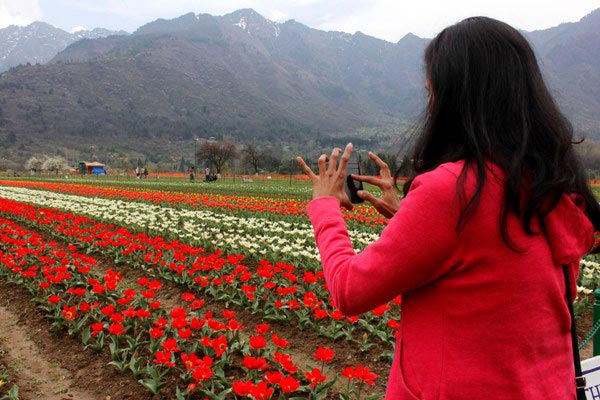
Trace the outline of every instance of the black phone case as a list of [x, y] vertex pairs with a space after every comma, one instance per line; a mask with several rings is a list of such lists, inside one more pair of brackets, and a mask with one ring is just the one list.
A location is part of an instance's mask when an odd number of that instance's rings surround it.
[[348, 163], [346, 173], [345, 190], [352, 204], [364, 203], [363, 199], [359, 197], [357, 193], [359, 190], [363, 190], [362, 182], [352, 179], [351, 174], [359, 175], [361, 174], [360, 167], [360, 159], [358, 156], [353, 160]]

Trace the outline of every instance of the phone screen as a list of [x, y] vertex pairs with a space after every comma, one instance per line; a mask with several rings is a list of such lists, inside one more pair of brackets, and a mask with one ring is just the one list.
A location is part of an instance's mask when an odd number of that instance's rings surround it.
[[352, 179], [351, 174], [359, 175], [361, 174], [360, 167], [360, 156], [356, 153], [352, 153], [348, 162], [346, 172], [345, 190], [352, 204], [353, 203], [361, 203], [365, 201], [359, 197], [357, 193], [359, 190], [363, 190], [362, 182]]

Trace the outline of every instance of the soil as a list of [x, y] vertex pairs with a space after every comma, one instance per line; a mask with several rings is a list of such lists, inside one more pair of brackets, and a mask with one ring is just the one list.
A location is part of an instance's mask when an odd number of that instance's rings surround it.
[[[366, 365], [379, 376], [377, 385], [363, 389], [365, 395], [383, 394], [384, 390], [382, 384], [386, 382], [389, 374], [390, 365], [378, 359], [376, 350], [362, 353], [356, 350], [356, 346], [341, 340], [334, 342], [313, 332], [300, 330], [294, 321], [286, 322], [268, 322], [270, 329], [269, 334], [275, 333], [290, 342], [291, 346], [285, 349], [285, 353], [290, 354], [295, 364], [302, 370], [308, 365], [321, 368], [321, 363], [311, 357], [318, 347], [328, 347], [334, 350], [335, 354], [333, 362], [325, 366], [322, 371], [331, 378], [347, 366]], [[187, 304], [180, 297], [186, 290], [178, 285], [138, 269], [120, 265], [111, 264], [109, 260], [94, 254], [95, 259], [101, 260], [95, 267], [116, 270], [121, 274], [125, 283], [134, 283], [139, 278], [152, 276], [152, 278], [162, 283], [163, 288], [156, 293], [156, 299], [168, 308], [183, 307]], [[224, 304], [206, 296], [203, 310], [212, 312], [215, 317], [220, 317], [225, 309], [236, 312], [235, 319], [248, 328], [241, 332], [241, 336], [248, 338], [253, 327], [265, 321], [261, 317], [236, 306], [225, 307]], [[344, 391], [346, 387], [345, 381], [341, 380], [332, 387]]]
[[[343, 340], [333, 341], [319, 335], [315, 332], [300, 329], [295, 321], [286, 322], [268, 322], [270, 333], [274, 333], [290, 342], [291, 346], [285, 349], [285, 353], [291, 354], [293, 361], [301, 369], [306, 369], [307, 364], [313, 367], [321, 367], [321, 363], [312, 358], [312, 354], [320, 347], [328, 347], [335, 351], [334, 360], [323, 368], [323, 373], [329, 377], [349, 366], [366, 365], [379, 376], [375, 385], [362, 389], [365, 395], [383, 394], [385, 390], [383, 386], [387, 381], [391, 365], [386, 361], [382, 361], [378, 356], [383, 347], [379, 345], [361, 353], [355, 344], [349, 343]], [[162, 283], [164, 289], [158, 290], [156, 299], [168, 308], [183, 307], [187, 304], [180, 298], [182, 293], [191, 290], [137, 268], [133, 268], [125, 264], [117, 264], [109, 257], [93, 252], [92, 256], [100, 262], [95, 267], [104, 270], [111, 269], [119, 272], [122, 276], [124, 281], [134, 287], [138, 278], [149, 277]], [[204, 297], [205, 303], [203, 310], [212, 311], [215, 316], [220, 316], [225, 309], [237, 312], [235, 319], [249, 328], [245, 332], [252, 332], [254, 326], [265, 322], [262, 317], [234, 305], [227, 307], [221, 302], [209, 297]], [[47, 240], [53, 240], [64, 246], [69, 245], [61, 238], [53, 236], [32, 226], [28, 226], [28, 230], [39, 234]], [[345, 390], [346, 386], [345, 380], [341, 380], [334, 385], [333, 389]]]
[[21, 395], [25, 398], [44, 398], [50, 400], [63, 400], [73, 398], [84, 400], [94, 400], [97, 396], [74, 387], [71, 374], [60, 366], [45, 359], [43, 352], [28, 336], [28, 330], [18, 325], [16, 316], [5, 307], [0, 306], [0, 339], [4, 353], [5, 363], [10, 367], [14, 374], [14, 380], [19, 387]]
[[94, 400], [159, 399], [154, 397], [127, 373], [120, 374], [115, 368], [107, 365], [110, 360], [108, 351], [100, 352], [84, 351], [80, 339], [66, 335], [62, 332], [53, 332], [49, 327], [49, 322], [31, 301], [31, 295], [22, 288], [0, 281], [0, 346], [3, 350], [5, 364], [9, 370], [11, 381], [19, 386], [20, 400], [46, 399], [51, 400]]
[[[578, 338], [578, 343], [582, 343], [591, 330], [593, 326], [593, 308], [590, 306], [580, 317], [576, 319], [577, 334]], [[581, 360], [584, 360], [593, 357], [593, 340], [591, 340], [579, 351]], [[590, 296], [591, 305], [593, 305], [593, 296]]]
[[[11, 380], [19, 386], [24, 400], [40, 398], [54, 400], [87, 399], [150, 399], [169, 398], [150, 395], [128, 372], [121, 374], [107, 364], [110, 360], [108, 351], [97, 353], [83, 350], [79, 339], [48, 331], [49, 323], [30, 301], [31, 296], [25, 291], [0, 281], [0, 349], [6, 349], [8, 361], [3, 364], [10, 366], [21, 360], [39, 360], [39, 365], [34, 368], [33, 363], [25, 368], [10, 368]], [[332, 348], [336, 354], [334, 361], [330, 366], [338, 372], [347, 366], [368, 365], [379, 377], [377, 385], [368, 388], [368, 394], [381, 394], [384, 390], [382, 386], [387, 380], [390, 365], [379, 358], [377, 350], [360, 353], [354, 345], [341, 340], [334, 342], [311, 331], [301, 331], [293, 321], [285, 322], [270, 322], [271, 331], [291, 342], [292, 346], [285, 351], [291, 353], [294, 361], [303, 370], [307, 365], [320, 366], [310, 355], [320, 346]], [[163, 289], [157, 292], [158, 298], [166, 307], [184, 306], [180, 296], [187, 289], [155, 276], [163, 285]], [[93, 255], [100, 261], [97, 268], [118, 270], [126, 282], [133, 283], [139, 278], [150, 276], [147, 272], [124, 265], [115, 264], [108, 257]], [[236, 319], [249, 328], [245, 332], [251, 332], [252, 328], [263, 321], [262, 317], [232, 305], [226, 309], [237, 311]], [[590, 330], [593, 323], [592, 310], [588, 309], [577, 321], [578, 333], [580, 343]], [[220, 316], [225, 307], [223, 303], [207, 297], [204, 309]], [[582, 359], [592, 357], [592, 344], [590, 341], [580, 352]], [[174, 393], [174, 380], [164, 389], [162, 393]], [[330, 377], [334, 374], [327, 367], [324, 372]], [[51, 237], [47, 233], [36, 231], [46, 238]], [[380, 351], [383, 346], [376, 347]]]

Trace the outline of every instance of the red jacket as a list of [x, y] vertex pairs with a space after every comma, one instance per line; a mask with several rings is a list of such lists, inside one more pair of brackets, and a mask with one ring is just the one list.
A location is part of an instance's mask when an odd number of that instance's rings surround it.
[[[561, 265], [568, 263], [574, 283], [580, 258], [593, 246], [593, 226], [585, 215], [581, 198], [576, 195], [564, 195], [557, 206], [545, 219], [546, 234], [527, 235], [516, 216], [510, 215], [508, 222], [509, 238], [526, 251], [517, 254], [503, 243], [499, 225], [503, 192], [501, 171], [490, 164], [478, 209], [463, 229], [457, 233], [456, 228], [460, 210], [455, 184], [464, 164], [460, 161], [445, 164], [416, 178], [409, 193], [379, 239], [359, 254], [354, 253], [336, 198], [328, 197], [313, 200], [308, 207], [328, 286], [336, 305], [346, 315], [356, 315], [373, 309], [403, 293], [401, 325], [397, 337], [395, 353], [385, 399], [460, 400], [472, 399], [519, 400], [575, 399], [574, 372], [570, 339], [570, 320]], [[465, 184], [467, 195], [474, 192], [476, 178], [470, 173]], [[539, 224], [532, 224], [539, 233]]]

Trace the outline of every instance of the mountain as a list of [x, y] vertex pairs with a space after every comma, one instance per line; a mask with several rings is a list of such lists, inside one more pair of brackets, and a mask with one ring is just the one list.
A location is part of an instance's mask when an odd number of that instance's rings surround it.
[[582, 18], [578, 23], [565, 23], [553, 28], [531, 32], [526, 35], [533, 45], [540, 62], [542, 70], [561, 107], [570, 118], [579, 132], [600, 139], [600, 8]]
[[42, 64], [48, 62], [61, 51], [65, 49], [69, 44], [82, 39], [95, 39], [113, 35], [123, 35], [128, 33], [122, 31], [116, 32], [107, 30], [102, 28], [97, 28], [90, 31], [84, 30], [70, 33], [43, 22], [35, 22], [25, 27], [15, 26], [9, 26], [0, 30], [0, 73], [5, 71], [14, 66], [28, 63], [33, 64]]
[[[293, 20], [282, 23], [272, 22], [249, 8], [218, 17], [191, 13], [169, 20], [160, 19], [146, 24], [129, 36], [113, 36], [74, 42], [45, 65], [16, 67], [0, 76], [0, 157], [22, 159], [34, 152], [78, 150], [89, 157], [94, 155], [113, 163], [133, 157], [148, 157], [150, 161], [172, 162], [182, 157], [191, 158], [194, 137], [219, 137], [317, 152], [324, 148], [350, 139], [359, 146], [384, 149], [415, 120], [425, 105], [422, 55], [428, 40], [409, 34], [394, 44], [360, 33], [326, 32], [310, 28]], [[598, 10], [577, 22], [545, 30], [526, 33], [536, 49], [542, 69], [552, 90], [560, 93], [558, 100], [573, 122], [578, 132], [600, 137], [600, 67]]]

